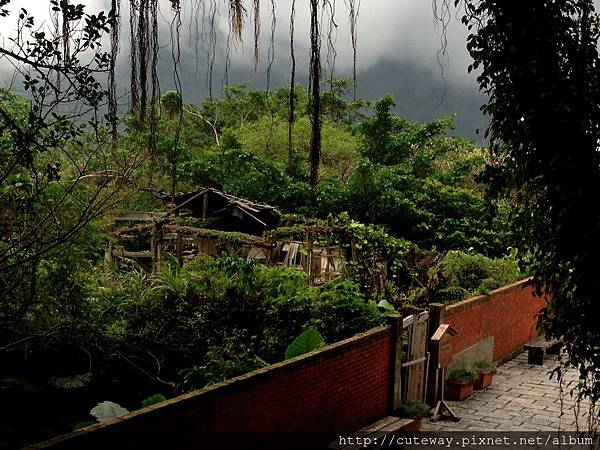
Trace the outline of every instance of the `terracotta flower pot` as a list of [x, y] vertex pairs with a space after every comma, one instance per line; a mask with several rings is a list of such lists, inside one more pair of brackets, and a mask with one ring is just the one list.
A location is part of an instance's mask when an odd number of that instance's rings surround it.
[[474, 382], [472, 381], [457, 380], [448, 381], [448, 399], [453, 400], [461, 401], [473, 394], [473, 390]]
[[496, 372], [492, 370], [484, 372], [480, 372], [478, 377], [474, 384], [474, 389], [476, 390], [480, 390], [484, 389], [490, 385], [491, 385], [495, 373]]

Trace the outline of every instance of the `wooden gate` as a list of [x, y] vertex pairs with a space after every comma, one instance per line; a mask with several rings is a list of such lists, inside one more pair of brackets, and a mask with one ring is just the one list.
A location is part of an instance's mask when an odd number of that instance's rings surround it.
[[403, 340], [401, 360], [402, 362], [401, 366], [402, 370], [401, 379], [401, 394], [402, 402], [413, 401], [425, 401], [427, 389], [429, 357], [428, 346], [428, 331], [429, 311], [423, 311], [423, 312], [409, 316], [403, 319]]

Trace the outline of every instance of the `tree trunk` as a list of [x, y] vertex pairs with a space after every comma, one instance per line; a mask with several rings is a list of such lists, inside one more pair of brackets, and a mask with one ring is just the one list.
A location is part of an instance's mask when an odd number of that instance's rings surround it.
[[311, 0], [311, 59], [310, 64], [311, 86], [311, 117], [312, 125], [310, 155], [310, 183], [313, 189], [313, 195], [318, 179], [318, 173], [320, 157], [321, 143], [321, 128], [320, 119], [321, 110], [320, 87], [320, 41], [318, 12], [319, 0]]

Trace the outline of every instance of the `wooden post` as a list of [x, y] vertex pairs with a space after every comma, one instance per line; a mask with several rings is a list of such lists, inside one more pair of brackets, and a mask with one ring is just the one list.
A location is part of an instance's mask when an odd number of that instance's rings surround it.
[[449, 324], [441, 324], [431, 338], [431, 346], [432, 354], [435, 354], [438, 360], [435, 386], [436, 386], [435, 400], [436, 400], [430, 421], [434, 422], [443, 419], [447, 419], [455, 421], [461, 420], [451, 409], [444, 399], [444, 393], [447, 368], [452, 356], [452, 336], [456, 335], [455, 331], [451, 329]]
[[163, 236], [162, 223], [156, 221], [154, 224], [151, 241], [151, 247], [153, 262], [152, 269], [152, 273], [155, 274], [159, 272], [161, 267], [162, 259], [162, 252]]
[[106, 251], [105, 250], [104, 261], [105, 265], [109, 265], [113, 263], [115, 259], [113, 256], [113, 246], [110, 242]]
[[313, 264], [314, 258], [313, 251], [313, 236], [310, 229], [307, 229], [307, 263], [309, 284], [312, 285], [314, 284], [314, 269]]
[[428, 366], [428, 372], [427, 376], [428, 384], [426, 388], [426, 402], [429, 404], [434, 404], [437, 400], [437, 395], [438, 382], [437, 378], [438, 374], [438, 366], [440, 361], [439, 356], [439, 349], [436, 342], [431, 340], [431, 338], [440, 325], [444, 322], [446, 305], [438, 303], [433, 303], [429, 305], [429, 313], [428, 342], [430, 358]]
[[155, 225], [152, 232], [152, 235], [150, 241], [150, 252], [152, 253], [152, 257], [151, 264], [152, 272], [153, 274], [155, 269], [156, 249], [156, 239], [154, 235], [155, 235]]
[[403, 324], [403, 316], [391, 315], [388, 318], [388, 322], [392, 328], [391, 368], [392, 373], [391, 379], [392, 385], [390, 386], [391, 404], [390, 402], [391, 409], [390, 413], [391, 413], [399, 408], [402, 402], [401, 382], [402, 382], [401, 374], [402, 368], [402, 346]]
[[182, 244], [181, 237], [179, 233], [175, 233], [175, 248], [176, 256], [181, 265], [183, 263], [182, 254]]
[[203, 199], [203, 205], [202, 218], [204, 219], [208, 218], [208, 214], [209, 198], [209, 191], [208, 191], [204, 194]]

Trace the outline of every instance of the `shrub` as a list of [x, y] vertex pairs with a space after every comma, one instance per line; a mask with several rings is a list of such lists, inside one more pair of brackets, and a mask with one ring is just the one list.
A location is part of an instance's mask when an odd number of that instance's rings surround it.
[[424, 416], [429, 410], [429, 406], [425, 403], [421, 401], [408, 401], [408, 402], [401, 404], [399, 408], [395, 412], [398, 416], [406, 418], [415, 418]]
[[448, 381], [467, 382], [473, 382], [479, 377], [478, 371], [474, 368], [467, 368], [463, 370], [457, 370], [450, 373], [448, 377]]
[[87, 293], [90, 306], [88, 320], [94, 327], [93, 335], [100, 335], [109, 342], [114, 352], [136, 362], [141, 376], [145, 373], [185, 388], [199, 387], [225, 379], [283, 359], [286, 347], [306, 328], [315, 328], [331, 343], [379, 325], [383, 319], [373, 302], [368, 303], [355, 282], [342, 278], [320, 286], [309, 286], [304, 272], [284, 267], [269, 267], [225, 255], [217, 258], [202, 256], [181, 268], [174, 262], [166, 263], [158, 276], [149, 278], [139, 274], [96, 270], [88, 280]]
[[514, 253], [506, 257], [493, 259], [475, 252], [456, 251], [450, 251], [428, 271], [426, 283], [427, 287], [425, 292], [418, 293], [417, 297], [421, 297], [421, 301], [433, 301], [452, 302], [461, 300], [469, 296], [487, 293], [492, 290], [514, 282], [522, 278], [523, 274], [520, 270]]

